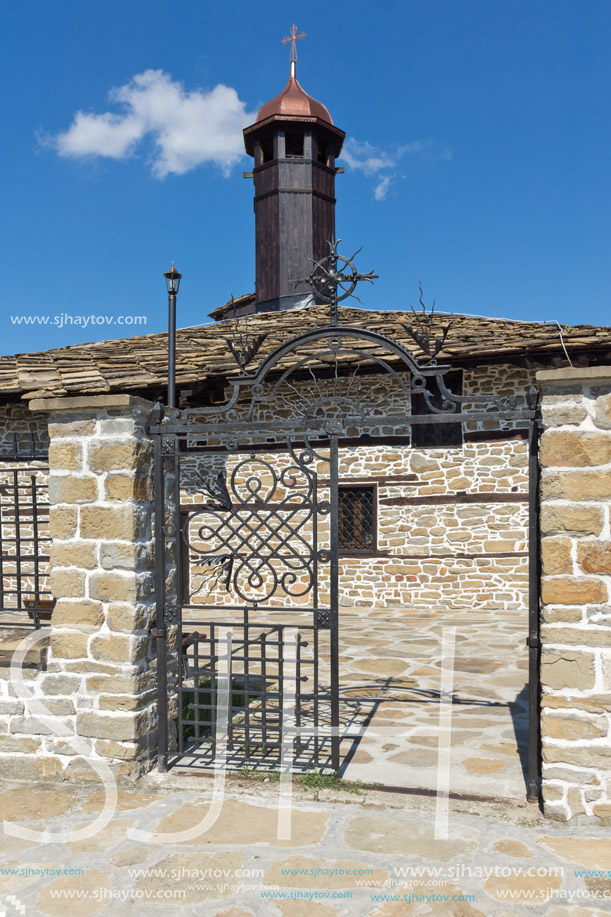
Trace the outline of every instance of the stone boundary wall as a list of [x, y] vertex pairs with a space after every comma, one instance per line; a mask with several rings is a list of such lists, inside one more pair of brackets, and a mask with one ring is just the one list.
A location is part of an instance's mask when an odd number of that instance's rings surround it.
[[[44, 456], [48, 452], [49, 442], [47, 415], [43, 412], [33, 412], [25, 401], [0, 405], [0, 455], [12, 455], [15, 451], [19, 454], [28, 455], [35, 451], [37, 456]], [[7, 464], [0, 459], [0, 467]], [[13, 465], [12, 459], [8, 464]]]
[[[31, 699], [22, 699], [6, 676], [2, 682], [0, 753], [0, 775], [28, 778], [61, 773], [80, 779], [99, 779], [89, 762], [105, 758], [118, 773], [137, 774], [151, 766], [155, 747], [157, 714], [154, 647], [149, 631], [154, 619], [152, 449], [146, 426], [153, 405], [139, 398], [123, 395], [40, 400], [31, 405], [33, 410], [46, 411], [49, 417], [49, 486], [51, 546], [51, 589], [56, 600], [45, 667], [44, 652], [36, 657], [39, 664], [28, 673], [28, 685], [34, 691]], [[57, 724], [81, 741], [77, 751], [66, 737], [57, 736]]]
[[610, 517], [611, 484], [611, 367], [541, 371], [536, 376], [542, 395], [543, 434], [541, 440], [541, 540], [542, 562], [541, 625], [541, 712], [543, 797], [545, 814], [563, 821], [573, 819], [611, 824], [611, 540]]

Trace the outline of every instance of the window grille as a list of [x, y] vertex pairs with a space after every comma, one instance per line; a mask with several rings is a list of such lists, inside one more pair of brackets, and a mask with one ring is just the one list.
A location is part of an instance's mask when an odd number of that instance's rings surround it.
[[[25, 464], [18, 467], [7, 467], [0, 469], [0, 615], [20, 614], [30, 609], [38, 607], [42, 601], [52, 603], [48, 580], [50, 570], [48, 553], [50, 544], [47, 470]], [[33, 619], [38, 627], [38, 615], [32, 612]]]
[[340, 486], [338, 494], [339, 502], [338, 522], [339, 538], [339, 550], [345, 553], [356, 554], [367, 554], [374, 553], [376, 549], [376, 497], [375, 486], [359, 487]]

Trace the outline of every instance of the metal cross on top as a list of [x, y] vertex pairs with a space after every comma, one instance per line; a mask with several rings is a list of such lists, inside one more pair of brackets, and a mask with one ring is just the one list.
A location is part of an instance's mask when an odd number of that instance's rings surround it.
[[[315, 267], [307, 277], [294, 279], [293, 283], [307, 283], [321, 300], [329, 304], [330, 310], [330, 323], [336, 325], [339, 319], [338, 304], [346, 298], [351, 297], [361, 302], [354, 292], [358, 283], [365, 281], [371, 283], [379, 277], [371, 271], [366, 273], [359, 273], [354, 264], [354, 259], [361, 250], [360, 248], [349, 258], [339, 254], [337, 248], [341, 239], [327, 242], [329, 249], [329, 254], [317, 261], [309, 259]], [[338, 296], [338, 288], [341, 292]]]
[[296, 41], [306, 37], [306, 33], [304, 31], [297, 35], [297, 28], [295, 24], [293, 24], [291, 30], [291, 35], [280, 40], [285, 44], [291, 42], [291, 51], [290, 62], [293, 63], [297, 61], [296, 45]]

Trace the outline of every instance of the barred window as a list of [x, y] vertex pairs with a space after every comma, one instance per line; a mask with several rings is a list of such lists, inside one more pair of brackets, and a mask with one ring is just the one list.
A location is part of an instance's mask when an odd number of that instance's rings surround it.
[[[437, 447], [458, 447], [462, 445], [462, 423], [453, 422], [432, 424], [423, 423], [412, 425], [412, 446], [416, 448]], [[449, 391], [457, 395], [462, 395], [462, 370], [458, 370], [445, 373], [444, 382]], [[412, 393], [411, 397], [412, 415], [423, 415], [431, 413], [423, 394]], [[437, 387], [432, 383], [434, 390], [428, 390], [429, 400], [436, 407], [442, 407], [443, 399]]]
[[339, 550], [344, 553], [355, 554], [370, 554], [375, 552], [377, 547], [376, 528], [377, 504], [375, 486], [360, 486], [356, 487], [340, 486], [338, 494], [339, 500], [338, 525], [339, 533]]

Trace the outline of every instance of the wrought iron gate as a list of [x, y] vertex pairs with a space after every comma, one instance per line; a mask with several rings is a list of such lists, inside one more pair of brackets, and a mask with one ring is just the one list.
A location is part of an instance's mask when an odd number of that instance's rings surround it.
[[[150, 427], [154, 442], [159, 718], [159, 768], [166, 769], [169, 756], [197, 764], [232, 764], [237, 767], [292, 765], [337, 771], [340, 765], [341, 717], [339, 689], [338, 454], [340, 441], [373, 435], [394, 436], [418, 425], [523, 420], [531, 429], [531, 474], [536, 482], [536, 403], [533, 397], [522, 407], [493, 395], [457, 395], [446, 386], [447, 367], [435, 363], [441, 343], [421, 328], [405, 327], [427, 356], [422, 364], [402, 345], [379, 333], [338, 323], [337, 303], [352, 293], [358, 281], [374, 277], [361, 274], [331, 246], [329, 258], [316, 265], [309, 280], [319, 296], [330, 304], [329, 323], [296, 336], [274, 348], [251, 374], [247, 370], [267, 335], [245, 335], [227, 342], [241, 371], [227, 380], [232, 392], [222, 405], [184, 411], [156, 409]], [[538, 573], [535, 556], [531, 562], [531, 684], [537, 684]], [[426, 412], [412, 414], [412, 396], [416, 395]], [[536, 524], [536, 496], [530, 508]]]
[[201, 763], [217, 758], [216, 731], [221, 702], [220, 669], [223, 658], [228, 681], [227, 722], [229, 761], [238, 765], [279, 762], [288, 716], [296, 728], [295, 758], [320, 767], [339, 767], [338, 719], [337, 536], [333, 499], [324, 499], [315, 460], [329, 458], [332, 478], [325, 489], [337, 492], [337, 444], [328, 440], [315, 448], [291, 441], [274, 444], [275, 462], [247, 441], [256, 431], [233, 430], [232, 440], [217, 448], [205, 445], [211, 434], [210, 425], [200, 430], [190, 423], [188, 432], [170, 421], [157, 441], [156, 466], [170, 483], [174, 510], [159, 522], [163, 538], [162, 555], [183, 573], [174, 580], [175, 596], [166, 596], [164, 623], [176, 624], [174, 668], [170, 673], [176, 692], [176, 708], [171, 714], [177, 729], [177, 751], [182, 755], [188, 747]]

